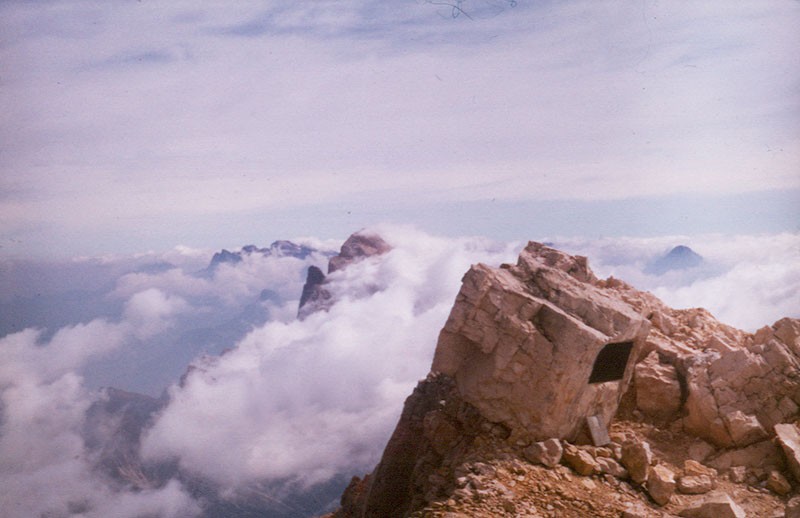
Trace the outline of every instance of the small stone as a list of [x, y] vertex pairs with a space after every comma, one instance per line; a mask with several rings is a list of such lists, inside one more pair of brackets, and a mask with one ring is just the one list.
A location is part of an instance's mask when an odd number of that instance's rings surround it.
[[766, 483], [766, 487], [775, 493], [781, 495], [785, 495], [792, 491], [792, 486], [788, 481], [779, 471], [774, 470], [769, 473]]
[[685, 494], [702, 494], [707, 493], [714, 488], [714, 481], [707, 475], [690, 475], [681, 477], [678, 481], [677, 488], [680, 493]]
[[653, 500], [660, 505], [666, 505], [670, 500], [675, 491], [676, 484], [673, 472], [665, 466], [659, 464], [651, 468], [647, 480], [647, 490]]
[[690, 459], [684, 461], [683, 471], [685, 475], [690, 476], [697, 476], [704, 475], [708, 476], [712, 478], [716, 477], [718, 473], [716, 469], [709, 467], [704, 465], [699, 462]]
[[565, 448], [564, 448], [562, 460], [577, 473], [584, 476], [588, 476], [600, 471], [599, 466], [593, 457], [588, 452], [577, 447], [576, 446], [567, 444]]
[[730, 481], [739, 484], [744, 483], [746, 479], [747, 475], [747, 470], [745, 466], [733, 466], [728, 471], [728, 477]]
[[523, 454], [527, 460], [533, 463], [540, 464], [551, 468], [556, 466], [560, 463], [563, 453], [563, 448], [559, 439], [549, 439], [542, 442], [538, 442], [523, 450]]
[[624, 510], [620, 518], [648, 518], [650, 515], [646, 509], [639, 505], [635, 504], [629, 504]]
[[596, 461], [600, 469], [600, 472], [611, 475], [618, 478], [623, 479], [628, 477], [628, 471], [620, 464], [612, 458], [598, 457]]
[[649, 468], [653, 458], [649, 444], [644, 441], [628, 442], [623, 446], [622, 453], [622, 463], [627, 469], [633, 481], [640, 484], [647, 480]]
[[613, 456], [613, 452], [610, 448], [606, 447], [599, 447], [595, 449], [595, 455], [593, 455], [597, 458], [612, 458]]
[[679, 512], [679, 516], [686, 518], [746, 518], [745, 512], [734, 502], [728, 494], [720, 492], [711, 493], [701, 501]]

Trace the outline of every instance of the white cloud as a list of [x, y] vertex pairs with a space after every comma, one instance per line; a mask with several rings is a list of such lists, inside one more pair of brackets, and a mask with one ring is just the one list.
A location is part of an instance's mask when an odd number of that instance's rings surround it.
[[0, 496], [4, 516], [11, 518], [25, 518], [33, 516], [68, 516], [75, 515], [100, 518], [112, 515], [133, 518], [151, 513], [166, 517], [181, 518], [196, 515], [199, 508], [175, 481], [158, 490], [147, 490], [135, 495], [114, 488], [93, 471], [81, 435], [85, 412], [95, 397], [84, 389], [81, 377], [74, 372], [91, 358], [121, 345], [125, 338], [125, 325], [96, 320], [87, 324], [61, 329], [46, 343], [40, 343], [41, 333], [30, 330], [0, 338], [0, 347], [4, 360], [0, 366]]
[[182, 388], [172, 388], [172, 401], [145, 440], [144, 452], [152, 458], [178, 456], [184, 468], [231, 486], [263, 479], [293, 481], [308, 484], [325, 481], [336, 473], [367, 470], [376, 462], [411, 387], [428, 372], [436, 338], [453, 302], [461, 276], [472, 261], [495, 263], [513, 259], [517, 245], [496, 245], [480, 240], [444, 240], [400, 228], [383, 228], [381, 233], [395, 248], [382, 258], [360, 262], [330, 276], [330, 289], [339, 301], [326, 313], [316, 313], [302, 321], [270, 322], [246, 336], [237, 348], [219, 358], [201, 360]]
[[[707, 235], [699, 236], [675, 236], [641, 239], [610, 238], [602, 240], [558, 239], [556, 245], [574, 253], [590, 256], [590, 266], [601, 276], [613, 275], [630, 283], [638, 288], [651, 291], [669, 305], [676, 308], [703, 307], [727, 324], [751, 331], [787, 316], [800, 318], [800, 234], [787, 234], [748, 236]], [[643, 271], [649, 261], [665, 254], [676, 245], [687, 245], [706, 259], [702, 266], [683, 271], [673, 271], [660, 276], [649, 275]]]
[[135, 294], [126, 303], [124, 313], [124, 319], [134, 328], [134, 332], [139, 339], [146, 339], [162, 332], [172, 325], [171, 319], [175, 315], [187, 311], [189, 307], [188, 303], [181, 297], [173, 295], [166, 295], [161, 291], [155, 288], [151, 288]]

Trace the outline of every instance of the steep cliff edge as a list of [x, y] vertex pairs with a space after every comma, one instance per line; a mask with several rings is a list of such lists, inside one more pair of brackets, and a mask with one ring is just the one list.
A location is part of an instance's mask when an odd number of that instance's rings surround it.
[[615, 279], [597, 280], [583, 257], [574, 257], [537, 243], [529, 243], [515, 265], [473, 266], [465, 275], [453, 309], [439, 337], [431, 372], [413, 391], [377, 468], [363, 480], [355, 478], [342, 498], [342, 507], [335, 516], [630, 516], [799, 516], [798, 483], [791, 471], [798, 465], [798, 410], [800, 403], [800, 320], [783, 319], [752, 334], [725, 326], [703, 309], [673, 310], [651, 295]]

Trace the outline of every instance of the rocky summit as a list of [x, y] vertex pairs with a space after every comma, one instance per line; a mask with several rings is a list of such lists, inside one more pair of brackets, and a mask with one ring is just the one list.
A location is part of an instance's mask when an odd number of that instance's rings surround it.
[[[349, 265], [374, 256], [380, 256], [391, 250], [391, 246], [379, 236], [365, 231], [353, 233], [343, 244], [339, 253], [330, 258], [328, 264], [328, 275], [344, 269]], [[315, 266], [308, 267], [306, 282], [303, 287], [298, 309], [298, 318], [303, 319], [313, 313], [329, 309], [335, 301], [327, 286], [328, 279], [321, 269]]]
[[352, 480], [334, 517], [474, 517], [478, 516], [577, 517], [723, 516], [800, 517], [800, 412], [800, 321], [786, 318], [750, 334], [723, 324], [703, 309], [671, 309], [654, 296], [613, 278], [597, 279], [584, 257], [569, 255], [538, 243], [529, 243], [515, 264], [495, 268], [479, 264], [469, 269], [437, 343], [431, 371], [407, 399], [399, 422], [372, 474]]

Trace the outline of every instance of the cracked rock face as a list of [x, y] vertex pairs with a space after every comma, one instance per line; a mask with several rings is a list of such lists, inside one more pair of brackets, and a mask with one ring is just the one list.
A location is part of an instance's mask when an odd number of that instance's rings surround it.
[[[516, 265], [493, 268], [480, 264], [472, 267], [466, 274], [450, 316], [440, 335], [432, 368], [453, 378], [462, 397], [476, 407], [487, 419], [508, 426], [514, 439], [532, 441], [560, 438], [572, 441], [583, 434], [586, 416], [597, 415], [608, 425], [632, 376], [631, 366], [647, 336], [649, 322], [634, 309], [598, 283], [583, 257], [574, 257], [532, 241], [523, 251]], [[605, 347], [610, 354], [597, 363], [599, 354]], [[597, 378], [600, 382], [588, 383], [591, 377]]]
[[798, 356], [796, 320], [783, 319], [771, 327], [765, 327], [753, 336], [745, 338], [737, 347], [721, 351], [707, 350], [693, 359], [687, 370], [688, 397], [685, 406], [687, 415], [684, 424], [687, 430], [720, 446], [745, 446], [767, 438], [772, 427], [796, 417], [800, 400], [800, 360]]

